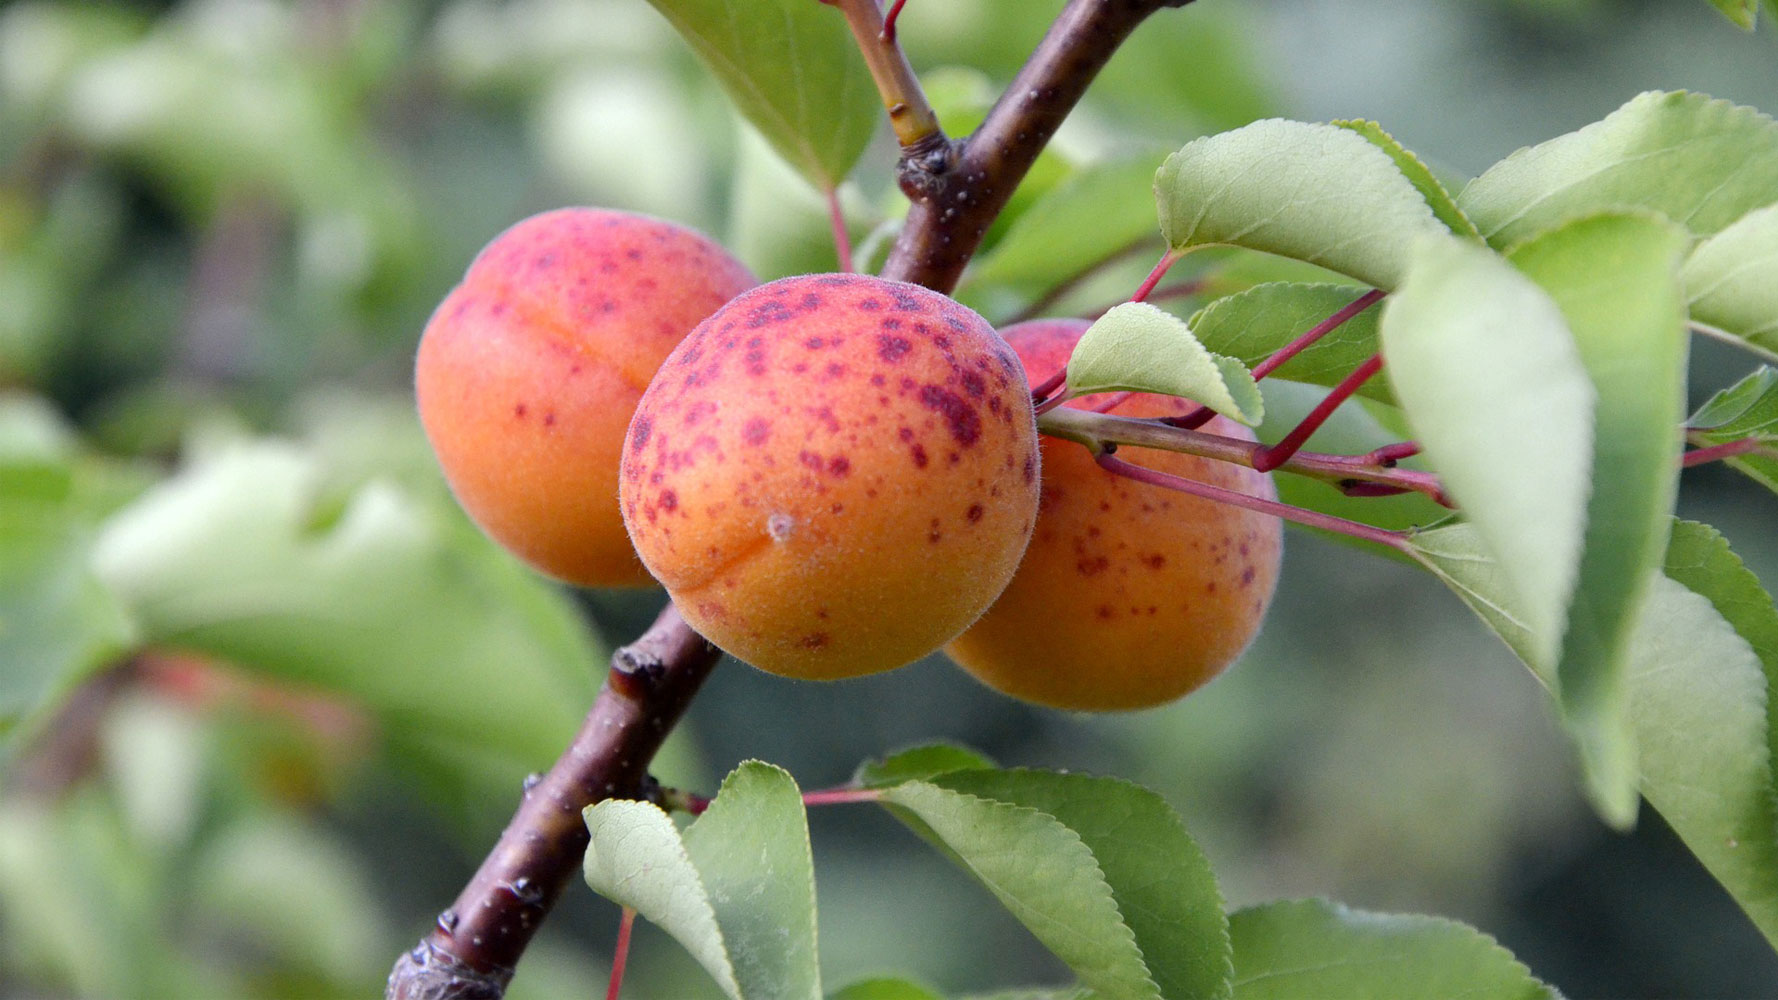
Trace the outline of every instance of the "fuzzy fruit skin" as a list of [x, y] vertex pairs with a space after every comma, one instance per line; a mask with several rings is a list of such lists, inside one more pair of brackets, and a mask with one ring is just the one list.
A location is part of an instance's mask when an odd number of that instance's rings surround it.
[[[990, 687], [1026, 701], [1073, 711], [1135, 709], [1164, 704], [1202, 686], [1234, 660], [1257, 632], [1278, 577], [1282, 542], [1281, 522], [1273, 517], [1132, 481], [1101, 470], [1087, 450], [1074, 442], [1048, 438], [1042, 442], [1042, 502], [1034, 537], [1013, 583], [983, 618], [945, 649], [952, 659]], [[1132, 463], [1272, 500], [1276, 493], [1269, 476], [1236, 465], [1175, 453], [1125, 446], [1117, 454]], [[1062, 369], [1087, 323], [1075, 320], [1038, 320], [1003, 330], [1034, 381]], [[1180, 415], [1195, 409], [1192, 403], [1166, 396], [1139, 394], [1111, 409], [1112, 414], [1141, 417]], [[1218, 416], [1205, 430], [1252, 439], [1246, 429]], [[1109, 397], [1085, 397], [1065, 404], [1086, 409]]]
[[650, 586], [654, 583], [631, 549], [617, 505], [617, 474], [623, 439], [632, 411], [656, 370], [678, 342], [711, 312], [758, 281], [717, 244], [694, 231], [660, 220], [612, 210], [568, 208], [531, 216], [508, 229], [486, 246], [432, 316], [420, 341], [414, 377], [421, 421], [453, 491], [464, 509], [485, 532], [541, 572], [584, 586]]
[[807, 275], [767, 283], [737, 298], [700, 325], [669, 357], [638, 407], [625, 448], [620, 487], [623, 511], [635, 548], [693, 626], [722, 649], [768, 672], [802, 679], [836, 679], [896, 668], [934, 651], [977, 619], [1011, 579], [1036, 519], [1039, 460], [1030, 391], [1016, 355], [980, 316], [947, 298], [920, 287], [862, 275]]

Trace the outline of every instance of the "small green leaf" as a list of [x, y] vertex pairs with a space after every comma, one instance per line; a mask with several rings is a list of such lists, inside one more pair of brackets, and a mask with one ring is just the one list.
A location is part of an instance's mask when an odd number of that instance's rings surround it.
[[1054, 817], [1033, 809], [952, 790], [933, 783], [913, 780], [884, 790], [882, 801], [904, 822], [943, 848], [949, 856], [983, 884], [1001, 903], [1088, 986], [1108, 1000], [1161, 1000], [1159, 992], [1091, 850], [1078, 835]]
[[1665, 561], [1667, 575], [1643, 614], [1635, 644], [1633, 709], [1642, 751], [1643, 793], [1774, 945], [1778, 948], [1778, 789], [1774, 767], [1778, 753], [1778, 613], [1771, 598], [1714, 529], [1696, 522], [1676, 521]]
[[731, 1000], [740, 1000], [743, 996], [706, 888], [671, 818], [653, 803], [608, 799], [585, 809], [583, 815], [592, 838], [584, 860], [584, 876], [592, 890], [621, 905], [632, 908], [678, 941], [712, 976]]
[[1562, 311], [1596, 393], [1591, 476], [1584, 546], [1558, 667], [1558, 689], [1565, 722], [1576, 737], [1593, 799], [1607, 820], [1622, 829], [1633, 824], [1638, 801], [1636, 763], [1625, 676], [1636, 610], [1658, 572], [1677, 493], [1688, 339], [1677, 269], [1688, 240], [1681, 230], [1655, 215], [1605, 214], [1578, 219], [1523, 243], [1508, 258], [1550, 294]]
[[1695, 444], [1712, 445], [1753, 438], [1762, 442], [1765, 450], [1728, 457], [1724, 462], [1774, 492], [1778, 492], [1778, 442], [1778, 370], [1764, 366], [1735, 385], [1716, 394], [1687, 421]]
[[164, 482], [110, 520], [96, 544], [93, 566], [140, 623], [145, 640], [216, 656], [258, 673], [342, 694], [375, 713], [392, 743], [434, 763], [446, 774], [461, 774], [465, 749], [518, 775], [552, 761], [572, 734], [592, 694], [591, 669], [601, 654], [566, 597], [504, 554], [456, 515], [386, 481], [374, 481], [345, 496], [337, 508], [321, 498], [322, 469], [311, 455], [291, 445], [259, 443], [231, 446]]
[[835, 190], [850, 171], [874, 133], [882, 113], [873, 83], [839, 10], [807, 0], [649, 0], [681, 34], [711, 70], [742, 114], [763, 134], [775, 149], [819, 190]]
[[1755, 28], [1758, 11], [1758, 0], [1708, 0], [1711, 4], [1736, 25], [1750, 31]]
[[1692, 319], [1743, 339], [1773, 360], [1778, 360], [1778, 203], [1753, 210], [1700, 244], [1693, 250], [1682, 271]]
[[[1277, 282], [1260, 285], [1216, 300], [1194, 314], [1187, 325], [1206, 349], [1235, 358], [1250, 368], [1361, 297], [1362, 292], [1346, 285]], [[1274, 371], [1269, 378], [1333, 387], [1378, 350], [1377, 330], [1379, 311], [1373, 307], [1352, 317]], [[1363, 395], [1393, 405], [1394, 398], [1386, 379], [1372, 378], [1358, 391]]]
[[1157, 155], [1100, 162], [1074, 172], [1020, 215], [993, 249], [974, 264], [965, 279], [968, 288], [996, 285], [1013, 286], [1031, 295], [1047, 290], [1091, 265], [1147, 239], [1158, 242], [1149, 194], [1152, 188]]
[[1415, 558], [1438, 577], [1510, 647], [1552, 693], [1556, 690], [1555, 662], [1549, 652], [1559, 640], [1535, 634], [1531, 617], [1522, 609], [1520, 597], [1475, 524], [1457, 523], [1416, 533], [1411, 540]]
[[1425, 916], [1369, 913], [1322, 900], [1280, 901], [1240, 910], [1230, 916], [1230, 931], [1234, 941], [1234, 1000], [1410, 1000], [1435, 997], [1461, 997], [1467, 1000], [1553, 1000], [1558, 994], [1532, 977], [1530, 971], [1488, 935], [1455, 921]]
[[680, 942], [733, 1000], [820, 998], [813, 871], [805, 813], [798, 788], [788, 772], [753, 760], [731, 772], [707, 810], [682, 835], [668, 816], [653, 804], [608, 799], [583, 811], [592, 839], [585, 861], [586, 880], [594, 890], [648, 918]]
[[1057, 819], [1078, 835], [1092, 853], [1162, 997], [1172, 1000], [1227, 997], [1230, 971], [1228, 935], [1221, 894], [1207, 861], [1176, 814], [1157, 794], [1124, 780], [1020, 769], [959, 771], [933, 779], [933, 784], [959, 792], [1035, 809]]
[[1408, 266], [1415, 243], [1429, 233], [1447, 233], [1422, 195], [1386, 152], [1355, 132], [1330, 125], [1268, 119], [1225, 133], [1193, 141], [1166, 159], [1155, 179], [1163, 237], [1179, 252], [1202, 246], [1230, 244], [1306, 261], [1386, 289], [1395, 288]]
[[1329, 124], [1356, 132], [1388, 154], [1402, 173], [1422, 195], [1439, 221], [1455, 234], [1480, 239], [1480, 235], [1472, 221], [1465, 216], [1445, 187], [1418, 156], [1404, 147], [1376, 122], [1364, 120], [1335, 120]]
[[1457, 195], [1457, 204], [1473, 219], [1490, 244], [1504, 248], [1579, 215], [1612, 209], [1643, 208], [1658, 211], [1700, 236], [1717, 233], [1753, 209], [1778, 200], [1778, 123], [1756, 110], [1686, 92], [1649, 92], [1638, 96], [1598, 123], [1515, 153], [1490, 168]]
[[1078, 342], [1067, 366], [1067, 391], [1072, 397], [1125, 389], [1186, 397], [1245, 424], [1257, 425], [1263, 417], [1263, 400], [1249, 371], [1239, 361], [1207, 351], [1183, 320], [1149, 304], [1132, 302], [1116, 306], [1092, 324]]
[[1553, 669], [1582, 550], [1592, 448], [1594, 391], [1559, 308], [1543, 290], [1488, 250], [1449, 237], [1424, 243], [1401, 289], [1385, 301], [1380, 328], [1389, 379], [1431, 467], [1437, 472], [1505, 576], [1537, 647], [1528, 651], [1533, 665]]
[[874, 978], [855, 982], [830, 995], [828, 1000], [945, 1000], [940, 995], [913, 981], [897, 978]]
[[938, 775], [957, 770], [991, 768], [995, 766], [993, 762], [974, 750], [953, 744], [940, 743], [915, 747], [895, 753], [880, 761], [870, 760], [860, 765], [854, 777], [855, 783], [864, 787], [884, 787], [911, 780], [928, 780]]
[[707, 810], [684, 833], [684, 845], [707, 890], [744, 999], [771, 1000], [821, 997], [816, 939], [816, 905], [813, 865], [805, 811], [796, 782], [781, 768], [751, 760], [731, 771]]

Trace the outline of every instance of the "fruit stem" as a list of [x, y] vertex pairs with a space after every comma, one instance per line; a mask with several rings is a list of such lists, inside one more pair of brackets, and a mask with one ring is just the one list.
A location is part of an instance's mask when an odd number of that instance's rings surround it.
[[833, 238], [840, 272], [851, 273], [855, 271], [852, 246], [846, 225], [843, 209], [837, 188], [829, 188], [825, 192]]
[[1056, 372], [1032, 389], [1033, 400], [1040, 403], [1063, 386], [1066, 378], [1066, 367]]
[[[1201, 456], [1254, 469], [1255, 455], [1263, 446], [1255, 442], [1174, 426], [1161, 419], [1139, 419], [1064, 407], [1041, 414], [1038, 421], [1039, 432], [1076, 442], [1095, 449], [1111, 444], [1132, 445]], [[1353, 495], [1366, 495], [1374, 487], [1400, 492], [1421, 493], [1444, 507], [1453, 507], [1439, 479], [1430, 473], [1394, 467], [1394, 457], [1403, 446], [1392, 445], [1360, 457], [1299, 451], [1277, 469], [1326, 482]]]
[[881, 797], [881, 790], [871, 788], [841, 787], [804, 793], [802, 799], [804, 806], [814, 806], [871, 802], [879, 801]]
[[[1298, 354], [1383, 298], [1386, 293], [1373, 288], [1275, 352], [1253, 368], [1252, 375], [1256, 381], [1266, 377]], [[1180, 418], [1170, 418], [1169, 422], [1186, 429], [1196, 429], [1214, 417], [1214, 411], [1202, 406]]]
[[614, 946], [613, 961], [606, 1000], [618, 1000], [626, 968], [632, 931], [636, 915], [635, 909], [624, 905], [621, 915], [617, 939]]
[[899, 14], [902, 2], [895, 3], [889, 20], [885, 18], [877, 0], [822, 0], [843, 13], [878, 90], [902, 151], [904, 162], [915, 149], [923, 156], [935, 149], [941, 150], [949, 145], [936, 115], [896, 38], [892, 19]]
[[1304, 442], [1318, 430], [1339, 406], [1352, 396], [1383, 367], [1384, 362], [1381, 354], [1374, 354], [1338, 384], [1289, 432], [1275, 445], [1262, 447], [1255, 454], [1254, 468], [1262, 472], [1269, 472], [1281, 465], [1300, 450]]
[[1162, 256], [1156, 265], [1131, 296], [1130, 302], [1144, 302], [1169, 270], [1180, 258], [1179, 252], [1169, 248]]
[[1241, 493], [1221, 487], [1135, 465], [1117, 458], [1110, 449], [1096, 454], [1096, 462], [1108, 471], [1136, 481], [1278, 517], [1285, 520], [1385, 546], [1405, 554], [1411, 554], [1412, 548], [1406, 534]]
[[1761, 437], [1747, 437], [1723, 443], [1698, 447], [1684, 453], [1681, 459], [1682, 467], [1689, 468], [1715, 461], [1757, 452], [1762, 452], [1769, 457], [1778, 458], [1778, 450], [1767, 447]]

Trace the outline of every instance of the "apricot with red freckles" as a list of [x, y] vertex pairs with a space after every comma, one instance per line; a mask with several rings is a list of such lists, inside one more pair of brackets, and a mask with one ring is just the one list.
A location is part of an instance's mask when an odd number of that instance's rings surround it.
[[762, 285], [736, 298], [706, 320], [670, 356], [640, 402], [626, 443], [620, 480], [621, 505], [635, 548], [693, 626], [722, 649], [764, 670], [792, 677], [829, 680], [899, 667], [933, 651], [974, 622], [1012, 578], [1038, 510], [1038, 453], [1030, 391], [1017, 357], [987, 322], [966, 307], [924, 288], [865, 275], [797, 276]]
[[660, 363], [696, 324], [756, 281], [747, 269], [707, 237], [671, 223], [618, 211], [571, 207], [537, 215], [513, 225], [488, 245], [433, 314], [421, 339], [414, 373], [421, 422], [457, 499], [481, 529], [530, 564], [551, 576], [586, 586], [646, 586], [654, 583], [631, 549], [617, 506], [617, 475], [622, 443], [631, 414]]
[[[1271, 516], [1143, 484], [1107, 472], [1076, 442], [1047, 438], [1042, 444], [1042, 498], [1035, 533], [1015, 578], [989, 612], [945, 649], [969, 673], [999, 691], [1045, 706], [1083, 710], [1135, 709], [1166, 703], [1202, 686], [1238, 657], [1260, 627], [1278, 575], [1282, 541], [1280, 521]], [[1139, 465], [1266, 499], [1276, 498], [1270, 476], [1231, 464], [1173, 452], [1124, 447], [1118, 456]], [[1038, 320], [1003, 330], [1033, 380], [1062, 369], [1088, 323], [1074, 320]], [[1137, 393], [1109, 410], [1118, 415], [1142, 417], [1181, 415], [1195, 408], [1188, 400]], [[1203, 429], [1253, 440], [1247, 429], [1219, 417]], [[1065, 405], [1090, 409], [1105, 399], [1087, 396]]]

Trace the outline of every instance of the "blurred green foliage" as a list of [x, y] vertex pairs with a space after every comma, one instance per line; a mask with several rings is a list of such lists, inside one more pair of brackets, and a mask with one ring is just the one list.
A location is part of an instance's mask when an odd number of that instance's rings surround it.
[[[575, 201], [655, 213], [716, 233], [764, 278], [833, 266], [823, 202], [734, 112], [689, 50], [644, 0], [22, 2], [0, 11], [0, 753], [0, 996], [365, 996], [461, 884], [516, 799], [524, 773], [546, 767], [592, 695], [604, 648], [645, 624], [657, 596], [571, 593], [536, 578], [476, 534], [451, 501], [420, 438], [407, 394], [412, 348], [426, 316], [483, 242], [526, 213]], [[981, 690], [940, 660], [862, 681], [801, 686], [730, 664], [719, 671], [655, 770], [664, 781], [709, 790], [735, 760], [758, 756], [821, 788], [897, 746], [949, 737], [1002, 761], [1123, 775], [1156, 790], [1184, 815], [1232, 905], [1323, 893], [1366, 908], [1429, 911], [1473, 921], [1573, 996], [1772, 996], [1778, 964], [1746, 920], [1649, 811], [1633, 838], [1609, 838], [1587, 814], [1540, 688], [1455, 602], [1401, 566], [1299, 534], [1269, 628], [1235, 671], [1181, 704], [1136, 715], [1086, 717], [1036, 711]], [[1029, 307], [1060, 279], [1042, 245], [1080, 223], [1044, 209], [1043, 194], [1131, 176], [1130, 161], [1263, 116], [1373, 118], [1452, 176], [1601, 115], [1641, 88], [1688, 87], [1770, 108], [1778, 87], [1778, 34], [1740, 35], [1706, 5], [1637, 0], [1356, 0], [1342, 5], [1202, 0], [1156, 18], [1120, 53], [996, 226], [964, 294], [998, 321]], [[811, 816], [826, 982], [903, 972], [951, 992], [1063, 978], [1063, 971], [1020, 926], [882, 815], [835, 808]], [[965, 131], [1038, 38], [1060, 0], [914, 0], [902, 18], [903, 40], [953, 132]], [[515, 981], [513, 997], [589, 994], [601, 979], [616, 914], [575, 889]], [[1718, 468], [1689, 473], [1681, 511], [1720, 526], [1769, 589], [1778, 578], [1773, 498]], [[1152, 228], [1124, 236], [1121, 204], [1094, 219], [1097, 255], [1134, 250], [1048, 305], [1089, 310], [1126, 296], [1162, 246]], [[878, 248], [902, 209], [882, 128], [842, 193], [853, 237]], [[687, 955], [643, 927], [629, 982], [636, 997], [700, 997], [715, 988]], [[1745, 359], [1700, 343], [1693, 365], [1694, 403], [1745, 373]], [[1309, 274], [1243, 263], [1218, 269], [1213, 293]], [[1291, 386], [1268, 394], [1269, 411], [1302, 412]], [[1370, 418], [1352, 411], [1338, 432], [1371, 436]]]

